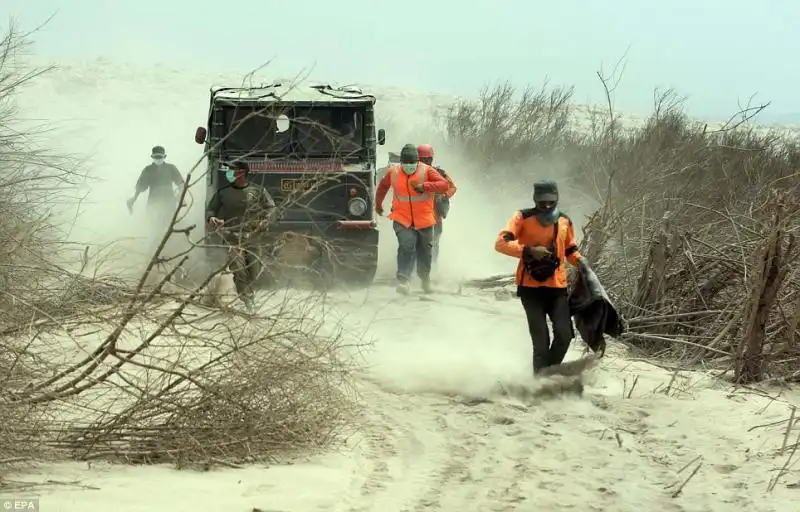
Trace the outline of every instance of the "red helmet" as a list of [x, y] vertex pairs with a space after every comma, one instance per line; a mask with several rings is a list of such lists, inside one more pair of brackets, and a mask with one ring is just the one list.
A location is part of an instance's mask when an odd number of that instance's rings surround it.
[[433, 147], [429, 144], [422, 144], [417, 147], [418, 154], [420, 159], [427, 158], [433, 159], [434, 153]]

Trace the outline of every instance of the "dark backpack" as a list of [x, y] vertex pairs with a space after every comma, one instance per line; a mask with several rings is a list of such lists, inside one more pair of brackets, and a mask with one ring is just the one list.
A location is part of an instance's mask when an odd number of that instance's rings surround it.
[[[439, 218], [444, 219], [447, 217], [450, 207], [450, 199], [447, 195], [443, 194], [435, 194], [434, 204], [435, 212]], [[443, 177], [446, 176], [446, 172], [440, 167], [434, 167]]]
[[539, 282], [544, 282], [553, 276], [562, 263], [556, 255], [556, 249], [560, 220], [563, 215], [559, 215], [553, 225], [553, 240], [549, 248], [550, 254], [539, 260], [529, 257], [530, 258], [523, 257], [523, 265], [526, 272], [535, 280]]
[[436, 213], [440, 218], [445, 219], [449, 211], [450, 205], [450, 198], [443, 194], [436, 194], [434, 201], [434, 205]]

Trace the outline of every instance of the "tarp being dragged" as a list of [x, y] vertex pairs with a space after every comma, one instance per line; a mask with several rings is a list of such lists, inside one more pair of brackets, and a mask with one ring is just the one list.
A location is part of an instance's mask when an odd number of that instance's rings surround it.
[[617, 338], [626, 331], [626, 323], [624, 319], [614, 306], [593, 270], [585, 263], [581, 261], [576, 281], [570, 292], [569, 299], [570, 310], [575, 327], [583, 340], [598, 357], [602, 357], [606, 349], [606, 342], [604, 334]]

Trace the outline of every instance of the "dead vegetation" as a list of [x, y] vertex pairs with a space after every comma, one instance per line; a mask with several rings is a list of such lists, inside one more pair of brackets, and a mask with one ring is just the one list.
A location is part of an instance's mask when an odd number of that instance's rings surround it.
[[[359, 346], [326, 318], [325, 292], [273, 292], [265, 297], [257, 314], [244, 314], [227, 299], [209, 309], [203, 305], [209, 283], [216, 288], [235, 251], [227, 251], [228, 259], [196, 281], [185, 279], [184, 266], [206, 243], [196, 226], [187, 224], [191, 186], [204, 187], [204, 169], [192, 178], [204, 157], [187, 173], [176, 210], [146, 268], [136, 282], [94, 273], [96, 250], [65, 244], [49, 208], [53, 194], [69, 195], [80, 188], [73, 161], [39, 151], [34, 131], [20, 129], [13, 102], [16, 91], [48, 69], [30, 71], [20, 57], [27, 38], [12, 26], [0, 44], [0, 106], [5, 109], [0, 119], [0, 231], [2, 246], [0, 324], [0, 486], [4, 485], [4, 465], [35, 458], [103, 459], [133, 463], [171, 462], [181, 466], [276, 461], [300, 451], [322, 447], [336, 440], [339, 433], [350, 424], [355, 408], [354, 391], [349, 381], [352, 357]], [[182, 238], [184, 249], [167, 253], [168, 241]], [[73, 255], [76, 265], [69, 267], [63, 263]]]
[[[135, 463], [172, 462], [180, 465], [249, 462], [277, 459], [298, 450], [327, 445], [350, 419], [354, 404], [347, 380], [349, 366], [341, 360], [342, 334], [321, 332], [324, 316], [316, 313], [323, 298], [296, 298], [275, 296], [256, 319], [188, 308], [188, 302], [169, 304], [131, 319], [122, 333], [119, 325], [83, 322], [70, 337], [83, 345], [58, 347], [63, 355], [54, 375], [43, 378], [13, 395], [14, 402], [38, 405], [57, 404], [58, 419], [37, 431], [41, 443], [49, 449], [81, 460], [106, 459]], [[54, 353], [54, 345], [65, 341], [62, 332], [44, 333], [27, 349], [30, 354]]]
[[[23, 389], [37, 378], [37, 368], [26, 364], [27, 345], [23, 342], [13, 342], [8, 339], [20, 332], [36, 332], [38, 325], [51, 321], [59, 312], [54, 303], [68, 303], [70, 299], [65, 286], [67, 270], [54, 262], [53, 254], [69, 252], [70, 246], [60, 242], [61, 231], [52, 207], [61, 200], [77, 200], [77, 185], [83, 177], [74, 171], [74, 159], [50, 153], [37, 145], [37, 137], [46, 127], [29, 125], [22, 128], [16, 122], [21, 119], [12, 98], [18, 90], [49, 69], [27, 67], [23, 60], [27, 49], [26, 36], [11, 23], [0, 40], [0, 220], [0, 342], [0, 379], [3, 383], [0, 401], [0, 444], [3, 448], [0, 461], [15, 461], [40, 453], [40, 447], [34, 431], [46, 418], [45, 410], [11, 400], [6, 391]], [[36, 361], [42, 369], [47, 363]]]
[[715, 369], [744, 383], [771, 379], [800, 381], [800, 294], [800, 262], [795, 237], [800, 222], [798, 193], [800, 153], [797, 136], [752, 125], [751, 120], [768, 105], [744, 106], [724, 124], [714, 127], [693, 121], [684, 113], [682, 101], [673, 91], [655, 93], [653, 113], [641, 124], [624, 120], [613, 109], [613, 93], [621, 74], [617, 69], [610, 75], [598, 74], [608, 99], [607, 110], [590, 111], [589, 122], [581, 121], [570, 101], [570, 89], [529, 89], [518, 95], [508, 83], [482, 90], [477, 101], [460, 101], [443, 116], [448, 140], [474, 160], [481, 161], [488, 182], [498, 183], [501, 189], [531, 187], [530, 177], [544, 165], [558, 165], [561, 186], [571, 195], [592, 197], [595, 212], [585, 219], [574, 219], [583, 229], [582, 250], [630, 324], [624, 340], [649, 356]]

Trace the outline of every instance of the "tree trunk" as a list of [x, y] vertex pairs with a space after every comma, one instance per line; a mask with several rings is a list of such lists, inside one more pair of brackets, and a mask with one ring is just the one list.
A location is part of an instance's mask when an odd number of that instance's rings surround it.
[[[736, 365], [735, 380], [740, 383], [758, 382], [764, 378], [766, 367], [763, 349], [766, 336], [766, 325], [782, 284], [789, 270], [788, 262], [794, 249], [795, 237], [784, 232], [786, 213], [782, 198], [778, 197], [774, 202], [775, 207], [769, 234], [762, 249], [756, 256], [752, 269], [749, 300], [745, 304], [743, 319], [743, 334], [739, 346], [739, 357]], [[788, 240], [785, 249], [783, 243]]]

